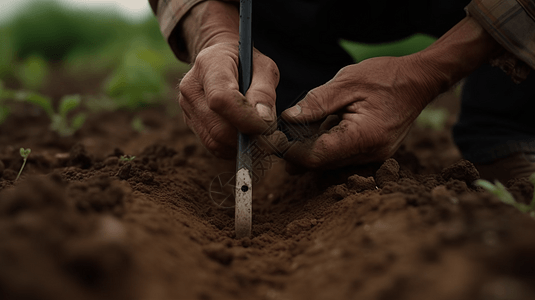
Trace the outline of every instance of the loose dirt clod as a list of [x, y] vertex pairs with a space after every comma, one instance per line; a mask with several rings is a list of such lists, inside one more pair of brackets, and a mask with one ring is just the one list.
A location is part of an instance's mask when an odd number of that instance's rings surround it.
[[6, 180], [15, 180], [17, 176], [17, 172], [13, 170], [9, 169], [5, 169], [2, 173], [2, 178]]
[[86, 169], [90, 167], [92, 163], [92, 158], [88, 155], [84, 145], [79, 143], [72, 147], [69, 153], [69, 165], [72, 166], [77, 166], [83, 169]]
[[348, 180], [347, 184], [348, 188], [357, 192], [361, 192], [367, 190], [373, 190], [377, 187], [376, 186], [375, 180], [371, 176], [366, 178], [356, 174], [349, 177]]
[[128, 162], [129, 163], [126, 163], [122, 166], [120, 168], [117, 174], [117, 178], [118, 177], [121, 179], [126, 180], [130, 178], [131, 176], [132, 164]]
[[385, 161], [376, 173], [376, 178], [377, 186], [381, 188], [383, 188], [387, 182], [396, 182], [399, 178], [399, 173], [400, 167], [398, 163], [395, 159], [391, 158]]
[[226, 247], [224, 245], [218, 244], [213, 244], [206, 246], [203, 250], [203, 252], [211, 259], [223, 265], [229, 265], [233, 260], [233, 255], [231, 251]]
[[451, 179], [455, 179], [463, 181], [468, 185], [472, 185], [475, 180], [479, 179], [479, 173], [473, 164], [469, 161], [462, 159], [456, 163], [443, 169], [441, 175], [446, 181]]

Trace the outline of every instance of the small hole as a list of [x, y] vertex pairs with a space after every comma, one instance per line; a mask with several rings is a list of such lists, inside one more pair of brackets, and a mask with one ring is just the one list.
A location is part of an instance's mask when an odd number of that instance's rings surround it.
[[249, 188], [248, 187], [247, 185], [243, 185], [241, 188], [242, 192], [247, 192]]

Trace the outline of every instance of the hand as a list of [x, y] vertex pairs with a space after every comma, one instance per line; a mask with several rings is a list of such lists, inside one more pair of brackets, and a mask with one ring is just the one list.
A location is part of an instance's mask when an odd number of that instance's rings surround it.
[[[348, 66], [340, 70], [334, 78], [325, 84], [310, 91], [305, 98], [296, 105], [283, 112], [283, 118], [292, 123], [307, 124], [321, 120], [330, 115], [320, 128], [328, 131], [314, 138], [309, 138], [295, 142], [289, 148], [284, 157], [288, 162], [310, 169], [334, 168], [352, 164], [361, 164], [385, 159], [393, 155], [410, 129], [411, 124], [428, 102], [432, 100], [443, 88], [443, 74], [421, 62], [417, 53], [406, 57], [384, 57], [368, 59], [358, 64]], [[333, 123], [333, 114], [337, 115], [337, 122]]]
[[276, 116], [275, 103], [276, 95], [275, 90], [279, 80], [279, 72], [277, 66], [272, 60], [255, 49], [253, 55], [253, 72], [251, 86], [244, 97], [239, 91], [238, 76], [238, 41], [234, 43], [219, 43], [208, 47], [199, 52], [191, 69], [182, 80], [179, 86], [179, 102], [184, 112], [184, 119], [187, 124], [195, 133], [207, 149], [218, 158], [236, 158], [237, 137], [238, 131], [251, 135], [270, 134], [275, 130]]

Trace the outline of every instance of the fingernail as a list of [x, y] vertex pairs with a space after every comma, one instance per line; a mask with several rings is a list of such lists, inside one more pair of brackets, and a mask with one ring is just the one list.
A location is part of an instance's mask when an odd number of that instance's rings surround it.
[[298, 105], [296, 105], [286, 110], [285, 113], [290, 117], [295, 117], [302, 113], [302, 108]]
[[256, 109], [260, 117], [267, 122], [271, 122], [274, 120], [271, 108], [266, 105], [261, 103], [257, 103], [256, 105]]

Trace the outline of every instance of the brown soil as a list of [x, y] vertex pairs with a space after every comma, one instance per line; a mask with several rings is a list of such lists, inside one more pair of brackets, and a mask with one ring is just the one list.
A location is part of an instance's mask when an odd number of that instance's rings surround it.
[[[406, 299], [463, 299], [520, 300], [535, 299], [535, 221], [472, 185], [478, 175], [471, 163], [461, 160], [448, 131], [438, 132], [414, 128], [404, 145], [393, 158], [381, 164], [291, 176], [285, 173], [283, 161], [277, 160], [254, 188], [253, 237], [239, 240], [234, 238], [234, 210], [216, 205], [210, 198], [210, 190], [217, 175], [235, 170], [233, 163], [215, 159], [205, 151], [179, 117], [169, 117], [163, 109], [150, 109], [139, 114], [149, 129], [140, 134], [131, 129], [132, 112], [94, 114], [74, 137], [60, 138], [47, 130], [48, 122], [39, 112], [18, 109], [0, 128], [0, 299]], [[534, 190], [526, 179], [508, 183], [516, 198], [528, 202]], [[32, 152], [21, 179], [13, 181], [23, 161], [17, 152], [20, 147], [31, 148]], [[137, 156], [131, 163], [118, 161], [122, 154]]]

